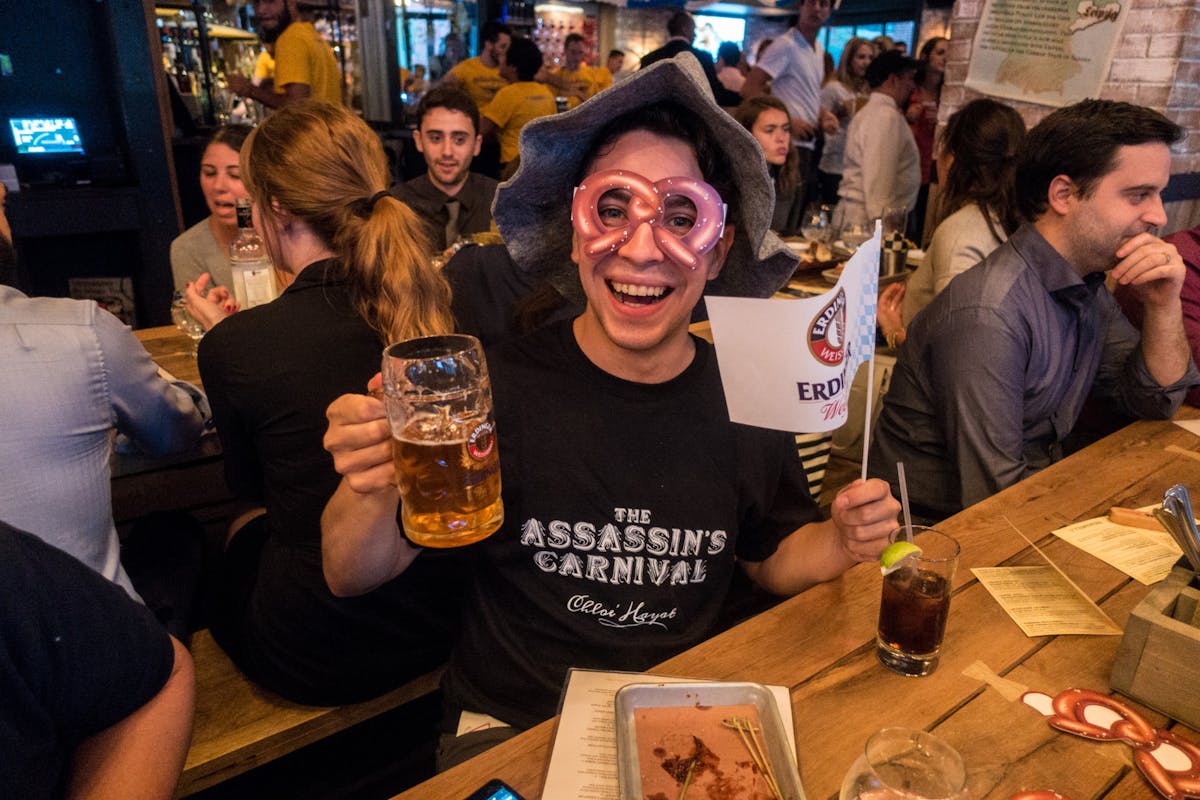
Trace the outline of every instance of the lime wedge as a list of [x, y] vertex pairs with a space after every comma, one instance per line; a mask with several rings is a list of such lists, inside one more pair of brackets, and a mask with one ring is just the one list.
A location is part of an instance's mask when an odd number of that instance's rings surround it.
[[900, 568], [905, 560], [911, 557], [918, 556], [922, 553], [922, 549], [913, 543], [905, 540], [890, 543], [880, 555], [880, 564], [881, 574], [887, 575]]

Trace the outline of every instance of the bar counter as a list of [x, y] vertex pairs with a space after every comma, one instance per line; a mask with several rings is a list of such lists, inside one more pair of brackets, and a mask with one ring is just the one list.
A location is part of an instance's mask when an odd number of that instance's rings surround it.
[[[1053, 730], [1042, 716], [974, 675], [984, 674], [1052, 695], [1072, 687], [1110, 694], [1109, 674], [1121, 636], [1026, 637], [970, 572], [972, 567], [1042, 564], [1040, 557], [1010, 528], [1003, 515], [1034, 541], [1120, 626], [1149, 588], [1048, 533], [1076, 521], [1104, 515], [1112, 505], [1135, 507], [1160, 502], [1165, 489], [1178, 482], [1200, 487], [1200, 460], [1164, 450], [1170, 444], [1196, 452], [1200, 439], [1171, 422], [1138, 422], [944, 522], [939, 528], [959, 539], [962, 549], [940, 667], [930, 678], [910, 678], [891, 673], [875, 660], [874, 633], [882, 579], [875, 564], [860, 564], [835, 581], [819, 585], [653, 668], [651, 672], [696, 679], [747, 681], [786, 686], [790, 689], [800, 770], [807, 797], [817, 800], [836, 797], [844, 775], [872, 732], [892, 724], [925, 729], [946, 740], [962, 754], [968, 769], [968, 788], [973, 798], [1008, 798], [1020, 790], [1052, 789], [1075, 800], [1158, 797], [1133, 766], [1127, 744], [1090, 741]], [[398, 800], [458, 800], [491, 778], [502, 778], [529, 800], [539, 799], [555, 722], [550, 720], [483, 754], [398, 796]], [[1200, 745], [1200, 734], [1118, 694], [1155, 725]], [[1185, 407], [1180, 417], [1197, 417], [1197, 410]]]

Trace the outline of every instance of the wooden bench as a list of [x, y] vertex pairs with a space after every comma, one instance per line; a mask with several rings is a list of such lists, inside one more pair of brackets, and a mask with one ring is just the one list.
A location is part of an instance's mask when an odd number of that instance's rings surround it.
[[194, 734], [175, 796], [182, 797], [209, 787], [326, 737], [435, 691], [439, 684], [442, 669], [421, 676], [382, 696], [366, 702], [340, 707], [319, 707], [296, 704], [257, 686], [242, 674], [212, 638], [207, 629], [193, 635], [191, 644], [196, 676], [196, 710]]

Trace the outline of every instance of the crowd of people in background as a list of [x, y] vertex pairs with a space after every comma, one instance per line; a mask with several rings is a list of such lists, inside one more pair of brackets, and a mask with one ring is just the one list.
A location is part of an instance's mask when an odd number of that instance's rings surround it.
[[[916, 245], [928, 240], [926, 218], [931, 182], [936, 182], [933, 148], [948, 39], [932, 36], [921, 45], [919, 59], [907, 59], [908, 43], [881, 35], [872, 39], [852, 38], [844, 44], [836, 65], [816, 42], [832, 11], [827, 0], [806, 0], [798, 4], [795, 24], [782, 34], [755, 41], [753, 51], [742, 52], [742, 42], [721, 42], [714, 55], [695, 46], [696, 20], [686, 11], [673, 12], [665, 22], [666, 43], [634, 62], [625, 51], [614, 49], [588, 63], [585, 38], [575, 31], [566, 35], [553, 64], [545, 59], [533, 70], [534, 53], [511, 28], [492, 21], [479, 30], [479, 54], [448, 67], [440, 81], [415, 83], [414, 73], [403, 70], [402, 79], [415, 120], [424, 91], [435, 85], [456, 82], [468, 91], [481, 116], [481, 152], [474, 160], [473, 171], [502, 180], [516, 172], [516, 144], [523, 124], [540, 116], [571, 109], [643, 67], [686, 51], [698, 58], [717, 104], [742, 120], [762, 113], [754, 103], [740, 110], [742, 103], [770, 95], [784, 104], [793, 159], [786, 169], [767, 156], [779, 195], [774, 230], [785, 235], [797, 234], [801, 212], [812, 202], [836, 207], [845, 169], [845, 151], [851, 120], [871, 99], [866, 69], [878, 54], [892, 52], [903, 70], [912, 72], [913, 84], [907, 96], [896, 100], [913, 137], [919, 159], [918, 193], [910, 200], [900, 191], [911, 213], [906, 230]], [[488, 110], [500, 89], [519, 84], [518, 88], [503, 95], [500, 104]], [[894, 150], [906, 142], [891, 142], [887, 145]], [[509, 52], [515, 41], [518, 53]]]
[[[797, 7], [793, 26], [781, 34], [756, 41], [753, 51], [742, 52], [742, 42], [721, 42], [714, 55], [696, 46], [696, 20], [686, 11], [673, 12], [665, 21], [666, 42], [632, 64], [642, 68], [685, 51], [698, 58], [717, 104], [742, 121], [763, 113], [758, 100], [766, 95], [784, 104], [791, 155], [786, 166], [764, 151], [778, 194], [773, 230], [783, 235], [797, 234], [802, 213], [812, 203], [844, 207], [836, 219], [841, 223], [847, 208], [862, 216], [885, 206], [904, 205], [909, 212], [905, 233], [914, 246], [928, 243], [935, 209], [929, 209], [930, 186], [936, 183], [934, 144], [949, 40], [933, 35], [921, 44], [917, 59], [907, 57], [909, 43], [882, 34], [871, 39], [853, 37], [843, 45], [836, 65], [817, 42], [832, 10], [829, 0], [803, 0]], [[492, 21], [479, 30], [479, 54], [444, 67], [445, 76], [431, 83], [404, 69], [401, 80], [415, 120], [420, 116], [420, 99], [431, 86], [458, 83], [468, 92], [480, 113], [481, 152], [476, 154], [472, 170], [500, 180], [516, 172], [517, 144], [521, 128], [532, 119], [572, 108], [634, 73], [628, 53], [615, 49], [589, 63], [584, 36], [577, 32], [568, 33], [552, 63], [532, 52], [538, 48], [506, 26]], [[858, 142], [848, 165], [852, 178], [842, 195], [842, 182], [847, 170], [846, 148], [854, 115], [868, 106], [875, 90], [867, 78], [868, 66], [884, 52], [899, 82], [887, 89], [912, 137], [903, 137], [895, 124]], [[864, 164], [889, 162], [889, 157], [863, 159], [863, 146], [873, 157], [881, 147], [906, 159], [901, 168], [862, 174]], [[892, 119], [882, 97], [869, 125], [859, 126], [865, 135], [882, 118]], [[907, 158], [914, 151], [917, 157], [916, 190]], [[865, 193], [881, 195], [868, 203]]]
[[[1055, 111], [1028, 132], [1019, 112], [996, 99], [975, 98], [948, 116], [939, 113], [949, 41], [925, 39], [916, 59], [887, 37], [849, 39], [835, 66], [818, 43], [831, 0], [799, 0], [795, 25], [749, 52], [728, 41], [713, 55], [694, 47], [695, 20], [683, 10], [669, 16], [664, 45], [639, 59], [617, 49], [589, 65], [582, 35], [566, 36], [560, 65], [546, 64], [539, 46], [497, 22], [483, 26], [474, 58], [449, 41], [438, 75], [405, 74], [421, 171], [404, 179], [369, 126], [343, 106], [328, 53], [293, 0], [254, 0], [261, 37], [274, 48], [274, 76], [230, 85], [273, 110], [257, 127], [223, 126], [204, 147], [198, 180], [210, 215], [182, 233], [169, 250], [175, 285], [205, 329], [197, 360], [205, 391], [163, 379], [133, 334], [91, 302], [31, 297], [0, 285], [0, 351], [6, 359], [0, 488], [0, 590], [24, 608], [50, 609], [28, 624], [7, 614], [0, 649], [33, 653], [26, 663], [0, 665], [6, 688], [51, 673], [54, 691], [5, 705], [0, 796], [54, 796], [92, 776], [118, 787], [114, 796], [170, 796], [186, 748], [193, 690], [186, 622], [157, 613], [164, 579], [125, 571], [109, 498], [108, 447], [114, 437], [155, 453], [191, 447], [211, 418], [222, 446], [226, 482], [240, 504], [220, 544], [209, 623], [217, 641], [250, 679], [298, 703], [339, 704], [369, 699], [447, 662], [438, 761], [443, 769], [552, 716], [568, 667], [644, 670], [714, 633], [738, 568], [772, 594], [790, 595], [880, 555], [898, 515], [896, 461], [908, 462], [913, 514], [935, 522], [1061, 459], [1086, 400], [1104, 401], [1114, 418], [1169, 418], [1200, 386], [1200, 232], [1160, 237], [1170, 147], [1184, 132], [1158, 112], [1125, 103], [1087, 100]], [[844, 486], [824, 510], [810, 489], [794, 436], [730, 423], [712, 347], [688, 333], [708, 293], [769, 297], [791, 277], [798, 260], [785, 243], [814, 202], [845, 223], [876, 220], [888, 206], [906, 208], [908, 239], [930, 245], [923, 265], [879, 295], [880, 338], [899, 358], [869, 457], [873, 477]], [[507, 518], [499, 533], [465, 552], [420, 550], [401, 534], [390, 436], [377, 371], [385, 343], [458, 330], [489, 346]], [[232, 299], [228, 250], [237, 233], [236, 202], [248, 200], [283, 293], [269, 303], [242, 310]], [[652, 522], [709, 535], [704, 552], [656, 580], [618, 582], [595, 539], [640, 558]], [[642, 604], [657, 624], [618, 629], [572, 609], [582, 585], [597, 608]], [[0, 212], [0, 275], [12, 272], [11, 234]], [[669, 214], [642, 218], [674, 182]], [[548, 545], [547, 521], [569, 528], [564, 543]], [[43, 720], [63, 715], [70, 737]], [[130, 766], [152, 744], [159, 756]], [[699, 211], [714, 201], [721, 219]]]

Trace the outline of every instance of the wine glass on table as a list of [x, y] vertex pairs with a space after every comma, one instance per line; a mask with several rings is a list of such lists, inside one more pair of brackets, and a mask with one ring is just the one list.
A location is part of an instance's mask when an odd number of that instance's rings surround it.
[[828, 206], [817, 203], [813, 203], [808, 205], [803, 214], [800, 224], [800, 231], [803, 237], [810, 242], [825, 242], [829, 236], [830, 210]]
[[193, 341], [189, 352], [194, 358], [197, 354], [198, 343], [205, 334], [205, 328], [188, 312], [185, 295], [180, 291], [176, 291], [173, 296], [171, 310], [172, 319], [176, 327]]
[[949, 745], [937, 737], [924, 731], [898, 727], [881, 729], [869, 737], [863, 751], [845, 775], [838, 800], [960, 800], [966, 797], [966, 770], [961, 756]]
[[842, 224], [839, 234], [841, 240], [847, 249], [853, 252], [863, 243], [872, 237], [873, 231], [867, 221], [847, 220]]

